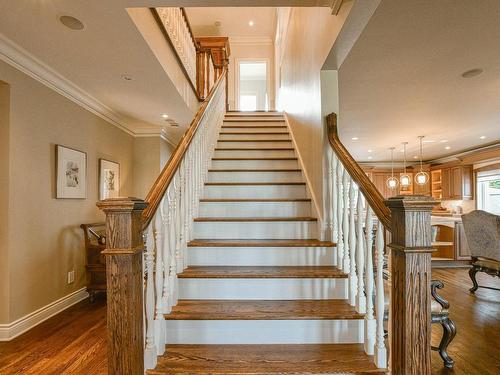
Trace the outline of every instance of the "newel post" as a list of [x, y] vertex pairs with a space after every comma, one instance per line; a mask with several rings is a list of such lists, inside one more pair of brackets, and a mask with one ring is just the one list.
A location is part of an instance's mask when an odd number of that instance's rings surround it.
[[391, 370], [392, 374], [399, 375], [413, 374], [418, 375], [431, 375], [431, 296], [430, 292], [431, 270], [431, 254], [433, 250], [431, 246], [431, 211], [436, 203], [430, 196], [399, 196], [388, 199], [385, 204], [391, 209], [392, 243], [389, 245], [391, 249], [391, 292], [390, 329]]
[[144, 249], [142, 233], [142, 212], [148, 204], [138, 198], [115, 198], [98, 202], [97, 206], [106, 213], [106, 250], [102, 252], [106, 258], [107, 294], [108, 365], [108, 374], [144, 374], [143, 306], [143, 271], [142, 260]]

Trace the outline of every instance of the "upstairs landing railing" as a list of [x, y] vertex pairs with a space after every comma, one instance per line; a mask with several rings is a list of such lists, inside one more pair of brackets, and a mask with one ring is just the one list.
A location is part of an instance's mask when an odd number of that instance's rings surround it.
[[[431, 243], [431, 209], [436, 204], [430, 196], [398, 196], [385, 201], [380, 193], [338, 138], [337, 115], [332, 113], [326, 119], [328, 141], [331, 147], [327, 147], [327, 200], [325, 218], [328, 235], [337, 244], [336, 265], [349, 275], [348, 284], [348, 301], [358, 312], [364, 315], [364, 350], [369, 355], [374, 355], [374, 363], [379, 368], [389, 368], [393, 374], [430, 375], [430, 344], [431, 324], [430, 313]], [[385, 340], [385, 330], [389, 332], [389, 341]], [[383, 323], [388, 314], [387, 329]], [[387, 250], [386, 242], [390, 237], [391, 241]]]

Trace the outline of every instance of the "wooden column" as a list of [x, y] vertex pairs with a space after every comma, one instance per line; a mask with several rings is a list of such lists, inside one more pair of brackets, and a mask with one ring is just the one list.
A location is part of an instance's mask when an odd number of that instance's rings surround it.
[[391, 275], [392, 279], [391, 288], [390, 331], [391, 368], [392, 374], [399, 375], [404, 374], [427, 375], [431, 373], [431, 296], [430, 292], [431, 266], [431, 211], [436, 202], [429, 196], [397, 196], [386, 201], [386, 205], [390, 208], [392, 221], [391, 263]]
[[107, 296], [108, 364], [108, 374], [144, 374], [143, 308], [143, 273], [142, 260], [144, 248], [142, 233], [142, 212], [148, 204], [138, 198], [116, 198], [98, 202], [97, 206], [106, 213], [106, 250], [102, 252], [106, 258]]

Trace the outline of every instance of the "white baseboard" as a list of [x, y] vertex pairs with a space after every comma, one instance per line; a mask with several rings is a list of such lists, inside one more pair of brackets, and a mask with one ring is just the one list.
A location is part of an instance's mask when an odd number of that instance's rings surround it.
[[0, 324], [0, 341], [9, 341], [29, 330], [39, 324], [64, 310], [88, 297], [88, 294], [85, 287], [84, 287], [61, 298], [35, 311], [28, 314], [13, 322], [6, 324]]

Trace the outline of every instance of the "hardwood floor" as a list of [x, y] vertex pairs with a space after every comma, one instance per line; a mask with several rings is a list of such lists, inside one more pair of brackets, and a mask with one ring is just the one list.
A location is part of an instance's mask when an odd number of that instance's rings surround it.
[[[105, 302], [99, 297], [94, 304], [84, 301], [41, 324], [32, 330], [9, 342], [0, 343], [0, 375], [18, 374], [76, 374], [89, 375], [106, 373], [106, 353]], [[437, 352], [432, 353], [432, 371], [433, 375], [444, 374], [469, 375], [500, 375], [500, 292], [486, 289], [479, 289], [474, 296], [467, 292], [471, 285], [466, 269], [433, 269], [432, 279], [442, 279], [446, 287], [439, 292], [451, 303], [450, 316], [456, 322], [458, 333], [449, 348], [449, 353], [455, 361], [455, 370], [445, 369]], [[479, 284], [500, 287], [500, 280], [478, 273]], [[433, 345], [437, 344], [440, 337], [440, 326], [433, 324]], [[203, 374], [203, 372], [191, 372], [191, 374]]]

